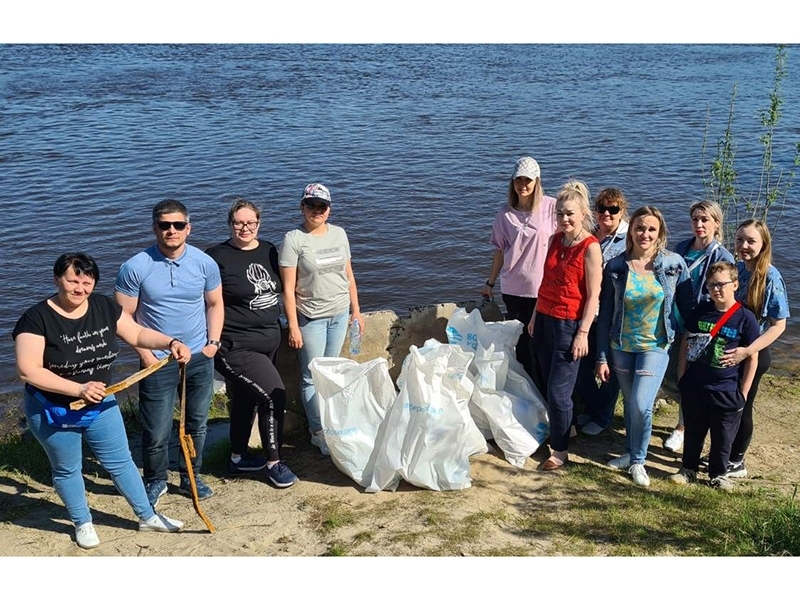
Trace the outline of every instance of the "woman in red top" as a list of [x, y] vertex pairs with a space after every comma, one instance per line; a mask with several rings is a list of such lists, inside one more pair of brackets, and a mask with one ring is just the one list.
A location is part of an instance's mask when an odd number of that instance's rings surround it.
[[556, 204], [558, 231], [551, 237], [545, 262], [543, 279], [539, 291], [538, 300], [528, 330], [533, 339], [534, 354], [541, 370], [549, 417], [551, 456], [540, 466], [544, 470], [556, 470], [566, 463], [568, 455], [569, 434], [573, 413], [572, 395], [581, 358], [588, 354], [588, 332], [597, 312], [602, 278], [602, 257], [598, 239], [592, 234], [593, 218], [589, 202], [589, 191], [583, 182], [570, 180], [559, 191]]

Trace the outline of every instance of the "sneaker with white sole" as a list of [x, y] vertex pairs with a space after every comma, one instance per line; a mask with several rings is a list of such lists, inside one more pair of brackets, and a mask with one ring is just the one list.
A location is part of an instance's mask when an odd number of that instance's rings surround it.
[[183, 522], [175, 519], [172, 519], [160, 513], [157, 513], [148, 519], [141, 519], [139, 522], [139, 531], [153, 532], [172, 533], [180, 531], [183, 526]]
[[728, 462], [727, 471], [724, 477], [731, 478], [746, 478], [748, 473], [744, 463], [744, 461], [738, 463]]
[[75, 527], [76, 537], [76, 542], [81, 548], [88, 549], [94, 548], [100, 545], [100, 541], [92, 522], [89, 522]]
[[713, 488], [728, 492], [733, 491], [735, 486], [734, 482], [729, 479], [725, 476], [714, 477], [710, 482], [710, 486]]
[[650, 480], [645, 468], [643, 464], [635, 464], [630, 467], [629, 472], [633, 479], [634, 483], [640, 486], [644, 487], [648, 487], [650, 484]]
[[592, 421], [590, 421], [583, 426], [580, 431], [585, 435], [594, 436], [598, 435], [604, 431], [604, 428]]
[[267, 470], [267, 475], [270, 481], [278, 488], [285, 488], [289, 487], [299, 480], [297, 476], [282, 462], [278, 462]]
[[312, 432], [311, 437], [311, 444], [319, 449], [322, 455], [330, 456], [330, 451], [328, 447], [322, 430], [316, 432]]
[[168, 488], [166, 480], [154, 480], [145, 483], [145, 489], [148, 500], [153, 508], [155, 509], [157, 506], [161, 497], [167, 493]]
[[630, 454], [626, 453], [616, 458], [611, 460], [607, 462], [607, 466], [615, 469], [622, 470], [628, 470], [630, 466]]
[[664, 448], [674, 453], [679, 452], [683, 445], [684, 439], [684, 432], [681, 430], [675, 429], [668, 438], [664, 441]]
[[683, 467], [675, 474], [669, 477], [669, 481], [676, 484], [681, 485], [687, 485], [691, 483], [695, 483], [697, 480], [697, 474], [694, 470]]

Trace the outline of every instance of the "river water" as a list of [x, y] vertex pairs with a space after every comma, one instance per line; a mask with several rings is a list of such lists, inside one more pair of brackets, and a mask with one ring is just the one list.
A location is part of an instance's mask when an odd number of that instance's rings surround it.
[[[304, 185], [315, 180], [327, 184], [333, 195], [332, 221], [348, 229], [363, 311], [391, 308], [400, 312], [417, 305], [477, 298], [490, 266], [489, 231], [517, 157], [530, 154], [540, 162], [546, 192], [552, 195], [569, 176], [584, 179], [593, 193], [610, 184], [622, 188], [633, 205], [656, 204], [667, 214], [672, 243], [691, 235], [687, 211], [691, 202], [703, 197], [702, 144], [708, 119], [712, 151], [727, 119], [732, 85], [739, 83], [734, 124], [742, 190], [757, 190], [760, 152], [758, 110], [766, 106], [773, 79], [775, 46], [741, 45], [113, 45], [88, 46], [0, 45], [0, 170], [3, 301], [0, 306], [0, 392], [16, 390], [11, 329], [23, 310], [52, 292], [52, 262], [62, 251], [90, 251], [101, 265], [100, 291], [110, 293], [119, 264], [154, 240], [149, 225], [151, 206], [168, 196], [182, 200], [192, 212], [192, 242], [203, 249], [226, 238], [226, 209], [234, 195], [249, 198], [264, 206], [262, 237], [277, 243], [299, 220], [299, 198]], [[776, 139], [775, 160], [787, 169], [800, 136], [800, 50], [789, 48], [782, 119]], [[776, 233], [774, 261], [786, 279], [794, 316], [800, 313], [799, 271], [794, 228], [800, 209], [790, 201]], [[775, 349], [777, 367], [795, 371], [800, 331], [790, 318], [788, 331]]]

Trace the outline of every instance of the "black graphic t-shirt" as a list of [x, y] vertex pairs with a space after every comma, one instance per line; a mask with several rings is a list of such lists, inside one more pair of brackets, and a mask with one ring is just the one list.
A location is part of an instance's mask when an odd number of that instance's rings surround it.
[[[688, 364], [686, 374], [693, 383], [708, 390], [725, 391], [737, 390], [740, 365], [725, 368], [719, 363], [726, 350], [749, 345], [759, 336], [758, 322], [752, 312], [741, 305], [726, 322], [698, 360]], [[725, 312], [717, 310], [712, 301], [704, 301], [698, 304], [694, 312], [686, 322], [687, 331], [698, 333], [709, 333]]]
[[[17, 322], [12, 334], [13, 338], [22, 333], [31, 333], [45, 338], [43, 366], [58, 375], [74, 382], [83, 383], [91, 381], [101, 381], [110, 386], [112, 378], [111, 365], [119, 353], [119, 347], [116, 336], [117, 322], [121, 315], [121, 307], [110, 298], [100, 294], [92, 294], [87, 298], [88, 306], [86, 314], [79, 319], [71, 319], [63, 316], [50, 306], [45, 300], [28, 309]], [[56, 393], [43, 391], [44, 396], [53, 403], [68, 406], [75, 398]]]
[[229, 240], [210, 248], [206, 251], [218, 265], [221, 273], [223, 298], [225, 309], [225, 319], [222, 336], [223, 341], [241, 341], [263, 335], [265, 329], [277, 328], [280, 311], [278, 302], [282, 291], [282, 284], [279, 276], [278, 253], [275, 245], [260, 239], [259, 246], [251, 250], [242, 250], [232, 245]]

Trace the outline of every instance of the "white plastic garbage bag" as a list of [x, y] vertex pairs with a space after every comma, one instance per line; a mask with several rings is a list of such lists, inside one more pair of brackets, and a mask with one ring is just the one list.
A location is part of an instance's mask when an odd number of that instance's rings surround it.
[[515, 345], [522, 330], [522, 324], [517, 320], [485, 323], [477, 309], [468, 314], [465, 309], [457, 309], [448, 321], [447, 332], [449, 341], [474, 350], [475, 359], [471, 368], [476, 385], [471, 400], [470, 411], [476, 423], [487, 438], [493, 438], [509, 463], [520, 468], [524, 466], [526, 458], [536, 451], [550, 433], [545, 400], [515, 356]]
[[372, 481], [372, 469], [376, 459], [375, 442], [388, 410], [398, 396], [390, 376], [387, 361], [380, 357], [361, 364], [349, 359], [339, 358], [314, 358], [309, 365], [317, 392], [324, 435], [334, 463], [339, 469], [364, 488]]
[[[457, 346], [443, 344], [436, 339], [432, 338], [427, 340], [421, 348], [417, 348], [420, 355], [427, 358], [431, 354], [430, 360], [445, 360], [447, 367], [447, 373], [442, 382], [442, 393], [450, 394], [456, 403], [464, 419], [467, 430], [466, 449], [469, 456], [486, 453], [489, 449], [485, 441], [492, 436], [487, 423], [475, 421], [471, 411], [472, 405], [470, 401], [475, 386], [471, 373], [472, 369], [471, 364], [475, 353], [466, 351]], [[408, 363], [411, 358], [410, 353], [404, 361], [396, 383], [399, 389], [403, 389]], [[485, 425], [489, 437], [480, 429], [480, 425]]]
[[524, 326], [519, 320], [513, 320], [490, 322], [484, 322], [480, 311], [476, 309], [468, 313], [464, 307], [456, 309], [449, 319], [446, 329], [446, 333], [449, 343], [461, 346], [464, 350], [476, 351], [479, 343], [485, 348], [494, 345], [496, 351], [508, 351], [511, 357], [515, 357], [515, 348]]
[[476, 431], [465, 417], [455, 391], [463, 382], [464, 375], [472, 359], [472, 354], [450, 345], [433, 345], [422, 349], [411, 345], [409, 357], [404, 363], [400, 380], [402, 384], [397, 399], [389, 410], [376, 445], [379, 449], [371, 483], [366, 491], [396, 490], [401, 478], [416, 486], [434, 490], [455, 490], [471, 486], [467, 445], [469, 431]]

